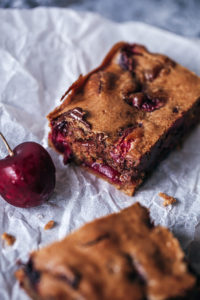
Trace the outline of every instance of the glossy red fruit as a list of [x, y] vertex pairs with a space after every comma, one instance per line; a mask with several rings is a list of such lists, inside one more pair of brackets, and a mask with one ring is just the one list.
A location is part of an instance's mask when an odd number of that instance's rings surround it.
[[0, 135], [3, 139], [9, 152], [8, 156], [0, 160], [0, 194], [6, 201], [15, 206], [27, 208], [37, 206], [48, 200], [55, 187], [55, 167], [51, 158], [47, 151], [39, 144], [34, 142], [25, 142], [19, 145], [12, 151], [4, 138], [0, 132]]
[[146, 93], [142, 92], [138, 92], [136, 93], [132, 93], [128, 95], [128, 96], [124, 98], [127, 103], [132, 106], [147, 112], [152, 112], [160, 108], [165, 104], [166, 100], [166, 98], [162, 95], [149, 95]]

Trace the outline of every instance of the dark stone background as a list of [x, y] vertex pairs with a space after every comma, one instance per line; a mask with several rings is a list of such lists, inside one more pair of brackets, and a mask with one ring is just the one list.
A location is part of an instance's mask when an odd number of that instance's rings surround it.
[[200, 0], [0, 0], [0, 8], [32, 8], [40, 6], [53, 7], [60, 7], [71, 8], [77, 10], [97, 12], [107, 18], [117, 21], [129, 21], [131, 20], [140, 21], [163, 28], [181, 35], [192, 37], [200, 37]]

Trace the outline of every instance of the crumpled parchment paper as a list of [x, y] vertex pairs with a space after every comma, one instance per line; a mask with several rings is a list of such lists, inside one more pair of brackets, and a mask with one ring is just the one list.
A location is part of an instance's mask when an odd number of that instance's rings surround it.
[[[134, 197], [128, 197], [107, 183], [84, 171], [77, 167], [71, 166], [64, 166], [61, 158], [48, 147], [47, 142], [48, 125], [45, 116], [58, 104], [61, 96], [73, 81], [77, 79], [80, 73], [85, 74], [100, 63], [107, 52], [114, 43], [122, 40], [144, 44], [152, 51], [164, 53], [200, 75], [200, 69], [199, 40], [189, 40], [138, 22], [115, 23], [94, 14], [77, 12], [70, 10], [41, 8], [33, 10], [0, 10], [0, 130], [4, 133], [12, 148], [22, 142], [32, 140], [40, 143], [48, 149], [55, 163], [57, 170], [57, 182], [55, 192], [48, 203], [36, 208], [28, 209], [22, 209], [13, 207], [0, 198], [0, 233], [7, 232], [16, 236], [16, 243], [8, 248], [1, 240], [0, 271], [0, 300], [24, 300], [29, 299], [20, 288], [13, 275], [18, 259], [25, 261], [31, 251], [63, 237], [68, 233], [86, 222], [129, 206], [137, 201], [150, 208], [152, 218], [158, 223], [168, 227], [174, 233], [181, 243], [189, 260], [196, 269], [200, 271], [200, 125], [196, 128], [188, 138], [181, 149], [173, 151], [169, 157], [162, 162], [152, 175], [138, 191]], [[179, 199], [176, 204], [168, 208], [163, 207], [163, 200], [158, 196], [158, 192], [165, 192]], [[57, 221], [57, 226], [51, 230], [45, 232], [44, 225], [50, 220]], [[7, 155], [4, 145], [0, 141], [0, 157]]]

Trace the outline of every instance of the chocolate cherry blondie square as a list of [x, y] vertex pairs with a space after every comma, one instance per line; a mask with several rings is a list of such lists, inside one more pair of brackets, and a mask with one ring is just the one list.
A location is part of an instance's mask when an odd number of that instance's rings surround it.
[[170, 151], [199, 119], [200, 107], [200, 78], [188, 70], [164, 55], [150, 53], [146, 48], [140, 45], [120, 42], [111, 49], [100, 66], [85, 76], [81, 76], [68, 90], [62, 98], [63, 103], [48, 115], [51, 129], [49, 136], [50, 145], [64, 156], [64, 163], [72, 161], [110, 182], [127, 194], [132, 195], [137, 187], [141, 184], [145, 177], [160, 160], [166, 156]]
[[185, 300], [200, 299], [200, 295], [198, 291], [196, 279], [192, 272], [189, 270], [178, 242], [166, 228], [158, 226], [154, 226], [149, 217], [149, 211], [137, 203], [132, 206], [122, 211], [94, 221], [84, 226], [64, 239], [38, 251], [32, 253], [27, 264], [17, 271], [16, 275], [21, 285], [34, 300], [118, 300], [165, 300], [180, 299]]

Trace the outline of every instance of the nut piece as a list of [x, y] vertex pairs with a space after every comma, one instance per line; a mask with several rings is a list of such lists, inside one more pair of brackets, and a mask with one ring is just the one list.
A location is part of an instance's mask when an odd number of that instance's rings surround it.
[[52, 220], [51, 220], [44, 226], [44, 230], [48, 230], [53, 228], [55, 224], [56, 223]]
[[163, 204], [165, 207], [174, 203], [177, 201], [175, 198], [164, 193], [160, 192], [159, 195], [159, 196], [163, 198], [164, 200]]
[[5, 232], [1, 235], [2, 241], [3, 239], [6, 243], [6, 245], [10, 246], [14, 244], [16, 240], [17, 239], [13, 236]]

